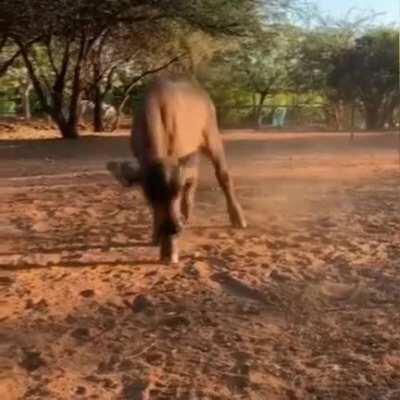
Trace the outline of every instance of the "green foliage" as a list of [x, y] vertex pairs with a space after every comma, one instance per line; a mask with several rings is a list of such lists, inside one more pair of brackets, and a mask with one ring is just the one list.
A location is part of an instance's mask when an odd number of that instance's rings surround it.
[[335, 57], [335, 63], [328, 80], [330, 86], [337, 88], [348, 98], [354, 102], [361, 101], [366, 113], [367, 128], [382, 128], [388, 117], [387, 113], [400, 104], [399, 79], [399, 35], [395, 30], [387, 29], [380, 29], [368, 32], [356, 40], [353, 46]]
[[[182, 46], [176, 46], [178, 35], [184, 34], [187, 47], [191, 49], [205, 43], [205, 37], [193, 42], [193, 32], [201, 31], [213, 36], [249, 34], [249, 27], [256, 27], [260, 22], [260, 12], [266, 5], [272, 10], [281, 8], [282, 0], [203, 0], [192, 2], [184, 0], [164, 0], [158, 1], [134, 0], [31, 0], [5, 0], [0, 3], [0, 39], [12, 40], [19, 48], [35, 90], [43, 108], [56, 122], [64, 137], [77, 137], [78, 105], [79, 97], [84, 89], [94, 92], [96, 108], [107, 95], [111, 87], [124, 87], [124, 98], [137, 76], [160, 65], [170, 51], [182, 50]], [[193, 50], [190, 57], [193, 65], [197, 63]], [[202, 46], [202, 53], [206, 50], [207, 46]]]
[[398, 66], [398, 32], [392, 29], [364, 29], [371, 21], [371, 15], [363, 15], [343, 21], [323, 21], [316, 27], [294, 26], [287, 23], [286, 14], [296, 0], [172, 0], [151, 1], [139, 0], [3, 0], [0, 4], [0, 96], [14, 99], [21, 96], [31, 81], [35, 90], [35, 109], [41, 108], [51, 115], [64, 133], [76, 129], [78, 96], [110, 102], [122, 110], [129, 100], [140, 97], [143, 80], [164, 67], [194, 75], [204, 84], [228, 120], [261, 122], [264, 118], [263, 107], [273, 108], [280, 105], [328, 103], [332, 106], [325, 109], [338, 120], [346, 108], [356, 103], [364, 112], [368, 127], [380, 127], [391, 120], [400, 101]]
[[217, 102], [225, 107], [252, 104], [254, 108], [247, 108], [246, 119], [251, 118], [260, 125], [262, 117], [262, 110], [264, 103], [280, 93], [285, 93], [295, 90], [299, 55], [298, 50], [298, 44], [302, 39], [300, 29], [286, 25], [275, 25], [265, 29], [258, 29], [251, 37], [241, 38], [232, 43], [229, 47], [219, 52], [212, 62], [208, 71], [201, 77], [206, 83]]
[[356, 40], [354, 46], [339, 54], [335, 55], [335, 63], [329, 76], [329, 84], [334, 87], [340, 87], [346, 95], [355, 97], [367, 101], [371, 101], [375, 98], [381, 98], [391, 93], [398, 88], [398, 62], [399, 36], [397, 31], [387, 29], [368, 32]]

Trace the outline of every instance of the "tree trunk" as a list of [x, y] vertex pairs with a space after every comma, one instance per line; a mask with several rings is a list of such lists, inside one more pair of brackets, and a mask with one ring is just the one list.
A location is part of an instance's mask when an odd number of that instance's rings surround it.
[[61, 132], [64, 139], [78, 139], [79, 137], [79, 133], [78, 128], [79, 127], [68, 124], [66, 130], [62, 130]]
[[129, 98], [129, 94], [125, 96], [119, 105], [116, 109], [116, 115], [113, 127], [112, 128], [113, 131], [118, 129], [123, 112], [123, 110]]
[[63, 114], [61, 109], [57, 110], [53, 109], [49, 111], [49, 115], [54, 122], [58, 128], [60, 132], [63, 139], [77, 139], [79, 136], [77, 125], [76, 126], [69, 124], [71, 123], [67, 120]]
[[93, 120], [93, 124], [94, 132], [104, 132], [104, 127], [103, 123], [102, 112], [103, 98], [99, 87], [97, 86], [96, 85], [94, 92], [94, 101]]
[[254, 93], [252, 93], [252, 118], [255, 119], [256, 117], [257, 108], [256, 101], [256, 94]]
[[350, 112], [350, 141], [352, 142], [354, 139], [355, 133], [354, 135], [355, 125], [355, 104], [353, 103], [351, 103], [350, 106], [351, 107]]
[[59, 125], [62, 135], [62, 137], [66, 139], [75, 139], [79, 137], [79, 127], [78, 129], [79, 121], [79, 115], [78, 108], [76, 107], [71, 107], [70, 110], [70, 115], [67, 123], [66, 124], [65, 128], [60, 126]]
[[114, 123], [111, 129], [113, 131], [117, 130], [119, 127], [121, 116], [120, 106], [119, 108], [118, 106], [116, 114], [116, 119], [115, 117]]
[[72, 81], [71, 96], [69, 106], [69, 112], [67, 125], [65, 130], [61, 130], [63, 138], [70, 139], [74, 139], [79, 137], [79, 129], [78, 127], [79, 123], [80, 111], [79, 113], [80, 105], [79, 107], [81, 96], [81, 75], [83, 59], [83, 55], [85, 47], [85, 42], [83, 38], [78, 56], [75, 67]]
[[63, 74], [59, 76], [55, 83], [52, 91], [48, 92], [44, 89], [36, 72], [34, 62], [31, 61], [26, 46], [21, 42], [17, 42], [29, 74], [30, 79], [43, 109], [51, 118], [55, 123], [61, 132], [62, 138], [69, 139], [74, 139], [78, 138], [78, 113], [77, 111], [80, 93], [80, 77], [83, 47], [81, 47], [78, 64], [75, 67], [75, 72], [73, 82], [72, 94], [69, 111], [69, 117], [68, 122], [63, 113], [63, 91], [65, 87], [65, 80]]
[[24, 117], [25, 120], [30, 120], [31, 118], [30, 96], [30, 94], [32, 89], [32, 85], [29, 81], [23, 88], [22, 97], [22, 105]]
[[379, 125], [384, 128], [387, 123], [390, 128], [392, 128], [395, 126], [394, 117], [395, 111], [398, 106], [399, 106], [400, 100], [400, 96], [398, 95], [393, 95], [388, 101], [384, 103], [382, 107], [380, 120]]
[[329, 129], [333, 129], [337, 130], [338, 129], [337, 124], [335, 112], [335, 108], [330, 105], [329, 105], [323, 109], [325, 118], [325, 123], [328, 128]]
[[70, 124], [66, 124], [65, 127], [58, 126], [62, 135], [62, 138], [65, 139], [77, 139], [79, 138], [79, 134], [78, 127]]
[[93, 112], [93, 128], [94, 132], [102, 132], [104, 131], [102, 111], [102, 107], [104, 96], [102, 93], [100, 85], [102, 80], [101, 67], [101, 52], [102, 44], [94, 53], [92, 69], [93, 76], [92, 89], [94, 107]]
[[339, 101], [335, 103], [335, 112], [336, 126], [338, 131], [343, 131], [345, 128], [345, 113], [343, 101]]
[[259, 102], [256, 109], [255, 118], [255, 122], [257, 129], [261, 129], [262, 125], [262, 114], [263, 106], [265, 101], [266, 95], [267, 97], [267, 92], [261, 92], [260, 95]]
[[379, 107], [375, 104], [369, 104], [365, 105], [365, 114], [366, 128], [369, 130], [376, 130], [381, 128], [380, 123]]

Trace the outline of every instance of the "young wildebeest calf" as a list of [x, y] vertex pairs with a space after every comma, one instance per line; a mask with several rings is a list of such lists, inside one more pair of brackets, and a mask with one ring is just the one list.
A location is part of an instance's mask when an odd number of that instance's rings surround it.
[[158, 79], [150, 85], [143, 102], [136, 116], [131, 136], [131, 145], [133, 153], [138, 161], [138, 165], [128, 162], [108, 162], [107, 167], [111, 174], [125, 186], [131, 186], [139, 182], [153, 211], [153, 244], [161, 246], [161, 260], [174, 263], [178, 262], [177, 238], [184, 222], [188, 222], [192, 208], [198, 175], [199, 152], [205, 153], [213, 163], [219, 184], [225, 194], [230, 221], [234, 227], [245, 228], [246, 222], [241, 208], [235, 196], [233, 183], [227, 168], [224, 150], [217, 124], [215, 108], [207, 93], [195, 84], [183, 79]]

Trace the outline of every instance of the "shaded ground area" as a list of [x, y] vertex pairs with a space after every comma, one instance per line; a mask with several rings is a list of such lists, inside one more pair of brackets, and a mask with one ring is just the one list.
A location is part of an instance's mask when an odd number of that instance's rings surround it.
[[139, 191], [119, 188], [104, 171], [105, 160], [129, 157], [127, 137], [85, 138], [79, 143], [48, 140], [33, 143], [6, 139], [0, 142], [0, 399], [277, 399], [371, 399], [394, 400], [400, 398], [400, 178], [395, 134], [358, 135], [351, 144], [345, 134], [264, 134], [233, 132], [224, 135], [239, 195], [251, 226], [240, 232], [228, 227], [224, 203], [209, 167], [204, 162], [194, 221], [184, 234], [181, 265], [170, 267], [157, 265], [157, 250], [148, 246], [150, 218]]

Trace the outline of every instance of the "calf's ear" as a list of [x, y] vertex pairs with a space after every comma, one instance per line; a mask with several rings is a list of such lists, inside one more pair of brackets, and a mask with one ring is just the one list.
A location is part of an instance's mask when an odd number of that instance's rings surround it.
[[113, 177], [125, 187], [130, 187], [140, 182], [142, 178], [140, 168], [132, 163], [128, 161], [119, 162], [111, 161], [106, 164], [107, 169]]

